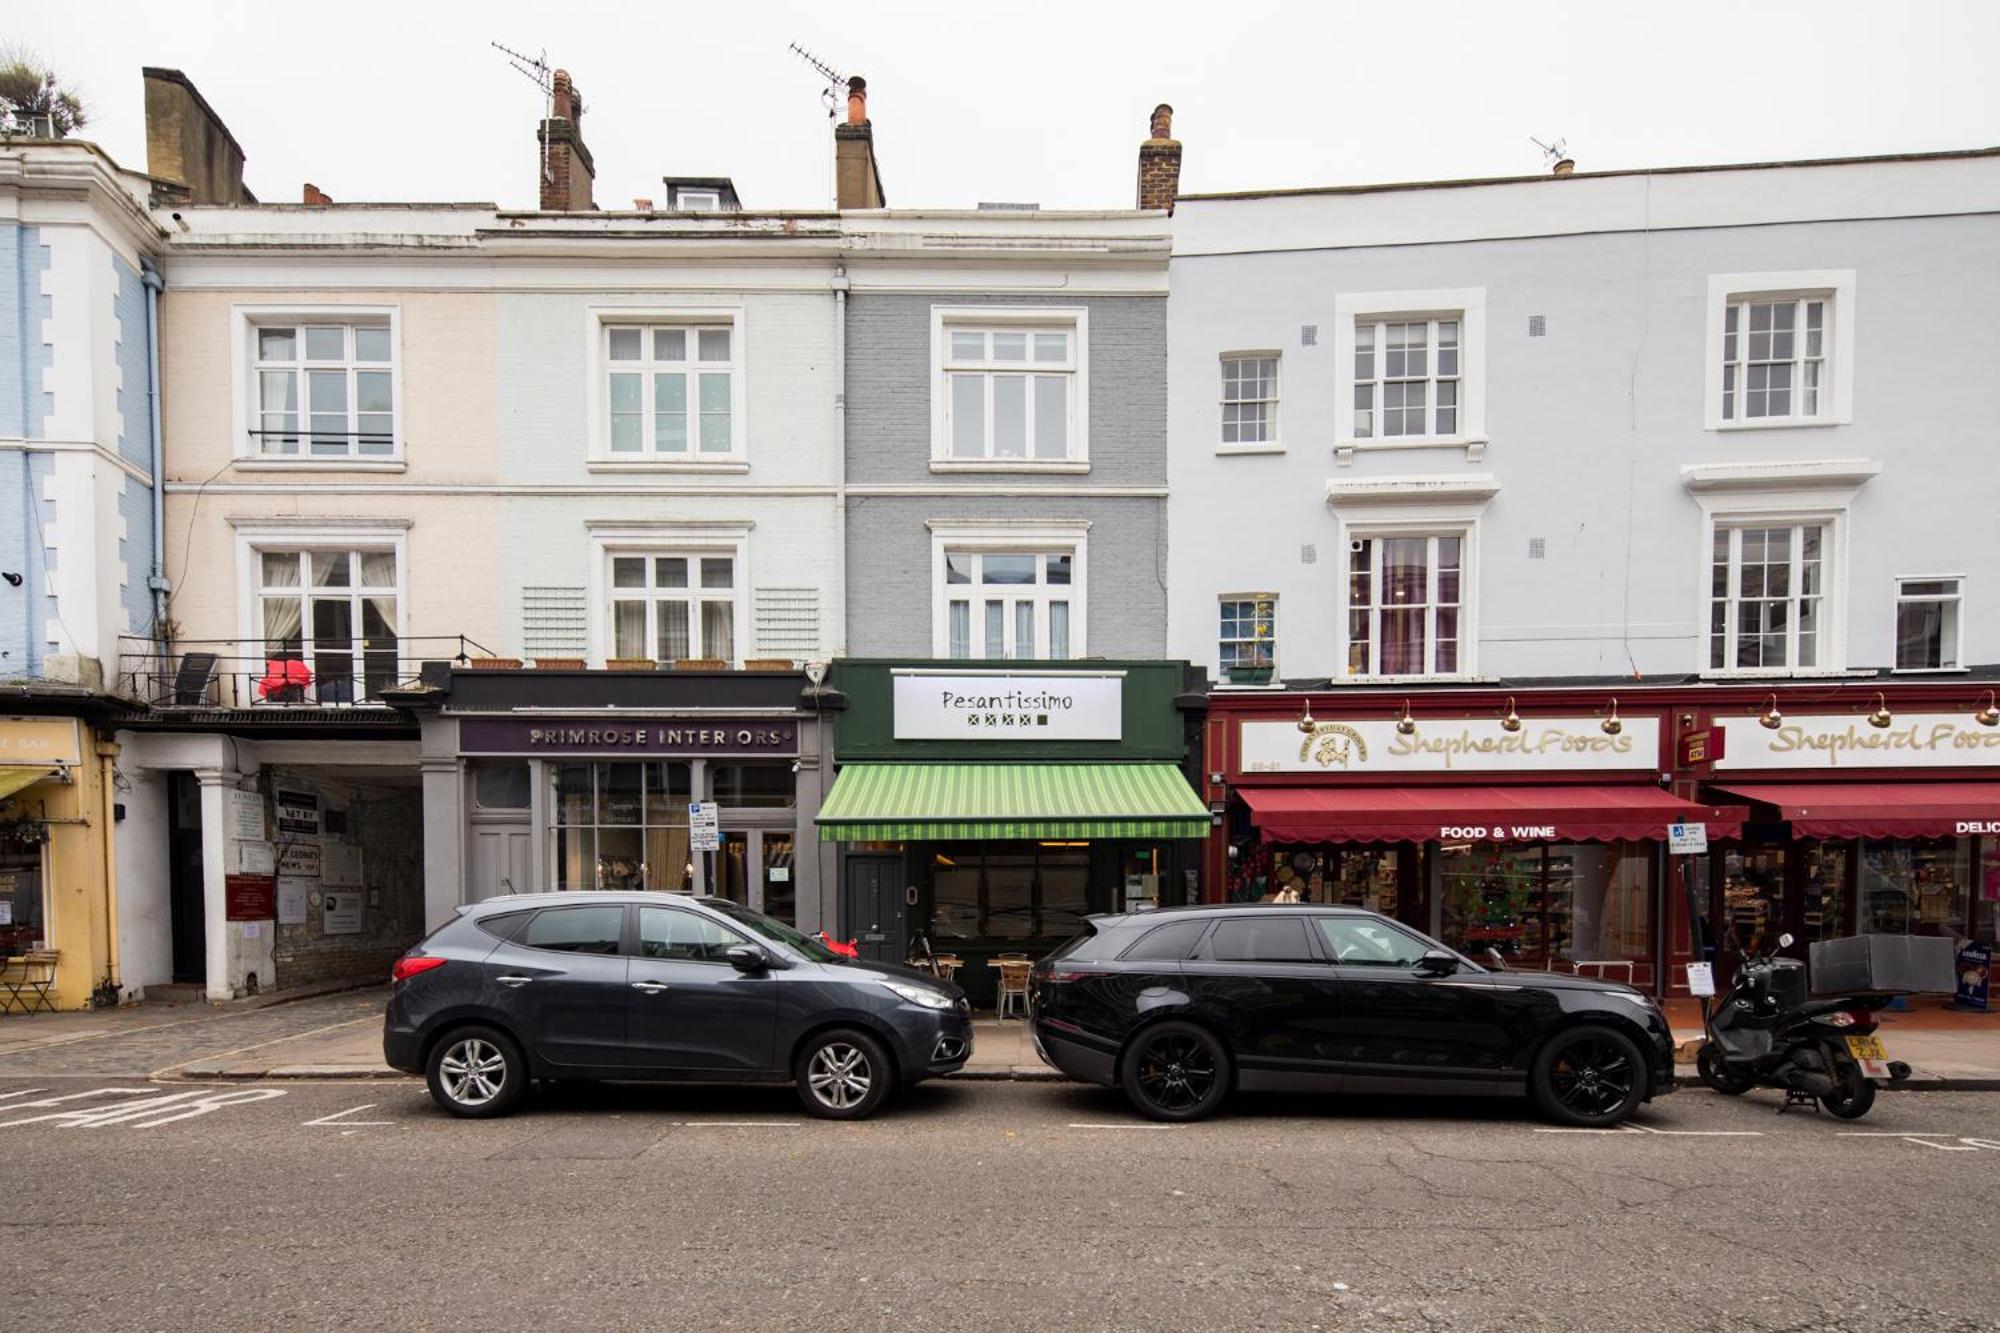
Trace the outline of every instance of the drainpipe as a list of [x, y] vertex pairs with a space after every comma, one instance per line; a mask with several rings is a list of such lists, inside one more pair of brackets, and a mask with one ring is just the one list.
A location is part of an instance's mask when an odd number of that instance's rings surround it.
[[165, 285], [158, 271], [149, 260], [142, 260], [141, 278], [146, 288], [149, 365], [149, 384], [148, 389], [151, 429], [150, 473], [152, 478], [151, 497], [153, 526], [152, 569], [148, 584], [153, 596], [154, 636], [164, 650], [168, 584], [164, 567], [163, 460], [160, 390], [160, 366], [158, 332], [158, 298]]
[[834, 427], [838, 457], [836, 477], [835, 587], [836, 597], [834, 601], [839, 627], [833, 655], [843, 655], [847, 652], [846, 559], [847, 490], [845, 412], [846, 309], [850, 284], [844, 262], [837, 262], [832, 283], [836, 304], [834, 369], [836, 377], [836, 391], [834, 397]]
[[115, 762], [121, 748], [114, 742], [99, 742], [96, 748], [100, 763], [98, 803], [102, 840], [103, 875], [105, 892], [107, 964], [106, 979], [93, 996], [93, 1004], [99, 1007], [111, 1007], [117, 1005], [121, 989], [121, 965], [119, 949], [117, 865], [115, 849]]

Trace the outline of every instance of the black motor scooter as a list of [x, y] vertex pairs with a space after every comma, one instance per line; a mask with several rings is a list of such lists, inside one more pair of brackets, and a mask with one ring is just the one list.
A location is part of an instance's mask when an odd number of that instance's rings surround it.
[[[1786, 1090], [1786, 1108], [1815, 1101], [1841, 1119], [1859, 1119], [1873, 1106], [1877, 1080], [1902, 1081], [1911, 1075], [1908, 1063], [1887, 1060], [1874, 1014], [1893, 998], [1880, 993], [1808, 999], [1804, 962], [1774, 955], [1747, 953], [1730, 991], [1714, 1004], [1703, 1001], [1706, 1040], [1697, 1055], [1697, 1069], [1705, 1085], [1718, 1092], [1736, 1096], [1760, 1086]], [[1787, 933], [1778, 939], [1779, 948], [1788, 947], [1794, 939]]]

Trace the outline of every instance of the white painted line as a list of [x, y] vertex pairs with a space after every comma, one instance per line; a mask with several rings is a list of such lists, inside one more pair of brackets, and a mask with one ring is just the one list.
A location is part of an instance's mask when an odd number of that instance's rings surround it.
[[150, 1128], [200, 1116], [227, 1105], [245, 1104], [285, 1096], [286, 1089], [259, 1088], [212, 1095], [184, 1110], [158, 1118], [134, 1122], [133, 1128]]
[[342, 1121], [342, 1118], [372, 1108], [377, 1103], [367, 1103], [301, 1123], [305, 1126], [314, 1126], [333, 1125], [337, 1123], [354, 1126], [390, 1126], [396, 1122], [386, 1121]]
[[719, 1127], [742, 1128], [791, 1128], [800, 1127], [801, 1122], [745, 1121], [686, 1121], [674, 1123], [680, 1127]]
[[39, 1087], [32, 1087], [0, 1094], [0, 1102], [14, 1098], [25, 1096], [46, 1090]]
[[1630, 1126], [1619, 1126], [1606, 1128], [1537, 1127], [1532, 1132], [1547, 1134], [1631, 1134], [1641, 1132], [1638, 1128]]
[[1073, 1129], [1098, 1130], [1177, 1130], [1185, 1127], [1179, 1124], [1147, 1123], [1098, 1123], [1070, 1122], [1067, 1127]]
[[1898, 1138], [1930, 1137], [1954, 1137], [1948, 1132], [1870, 1131], [1836, 1131], [1834, 1135], [1845, 1137]]
[[1633, 1125], [1629, 1127], [1639, 1132], [1660, 1136], [1734, 1137], [1762, 1137], [1763, 1133], [1759, 1131], [1684, 1131], [1662, 1130], [1640, 1125]]

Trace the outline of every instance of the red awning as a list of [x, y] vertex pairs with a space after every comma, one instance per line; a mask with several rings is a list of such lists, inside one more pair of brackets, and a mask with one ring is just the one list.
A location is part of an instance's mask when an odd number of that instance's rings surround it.
[[1732, 785], [1720, 790], [1739, 798], [1775, 807], [1797, 837], [1927, 837], [1974, 833], [2000, 833], [2000, 782], [1847, 782]]
[[1441, 786], [1355, 787], [1238, 787], [1265, 842], [1552, 841], [1664, 840], [1669, 823], [1705, 823], [1711, 839], [1738, 836], [1746, 811], [1740, 807], [1699, 805], [1647, 786]]

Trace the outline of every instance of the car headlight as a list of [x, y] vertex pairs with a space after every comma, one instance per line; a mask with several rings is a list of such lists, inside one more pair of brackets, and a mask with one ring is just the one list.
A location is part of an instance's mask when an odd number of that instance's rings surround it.
[[1651, 997], [1627, 991], [1614, 991], [1606, 990], [1598, 993], [1611, 997], [1621, 999], [1634, 1004], [1649, 1012], [1658, 1012], [1658, 1006], [1655, 1000]]
[[941, 1011], [951, 1009], [954, 1003], [951, 996], [940, 990], [884, 978], [881, 983], [902, 999], [924, 1008]]

